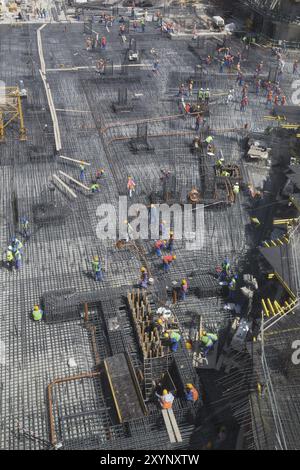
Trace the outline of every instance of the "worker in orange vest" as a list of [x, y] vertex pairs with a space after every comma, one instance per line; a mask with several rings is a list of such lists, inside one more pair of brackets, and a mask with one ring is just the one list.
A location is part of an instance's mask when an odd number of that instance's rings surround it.
[[171, 409], [173, 404], [174, 399], [174, 395], [170, 392], [167, 391], [169, 390], [164, 389], [161, 396], [157, 392], [156, 395], [158, 398], [162, 409]]
[[167, 255], [162, 258], [163, 262], [163, 266], [164, 272], [165, 272], [169, 271], [171, 263], [175, 260], [176, 260], [176, 255]]
[[186, 384], [185, 396], [187, 401], [195, 403], [199, 398], [199, 394], [196, 388], [191, 383], [187, 383], [189, 384]]

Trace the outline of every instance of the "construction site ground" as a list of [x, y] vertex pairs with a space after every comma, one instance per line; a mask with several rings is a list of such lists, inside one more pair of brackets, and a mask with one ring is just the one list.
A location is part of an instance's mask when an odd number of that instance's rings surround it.
[[[226, 208], [205, 209], [205, 242], [201, 251], [187, 251], [183, 242], [175, 241], [176, 260], [167, 276], [163, 272], [160, 259], [153, 253], [153, 241], [139, 241], [140, 252], [115, 248], [115, 241], [101, 241], [96, 237], [97, 207], [107, 202], [118, 207], [118, 197], [126, 194], [127, 175], [132, 175], [136, 182], [136, 191], [131, 202], [150, 204], [149, 194], [161, 191], [161, 169], [168, 169], [175, 178], [178, 194], [200, 186], [200, 159], [191, 153], [190, 146], [195, 135], [195, 117], [178, 115], [178, 86], [193, 76], [200, 59], [190, 49], [191, 40], [169, 40], [154, 23], [146, 23], [146, 33], [129, 31], [141, 53], [141, 67], [121, 69], [129, 39], [124, 44], [119, 35], [119, 27], [116, 23], [109, 32], [100, 24], [95, 25], [99, 34], [107, 36], [107, 50], [86, 51], [84, 24], [48, 24], [41, 32], [47, 79], [57, 113], [62, 143], [62, 155], [92, 163], [87, 169], [86, 184], [90, 184], [98, 168], [105, 168], [99, 193], [93, 194], [72, 185], [78, 199], [73, 198], [60, 188], [55, 190], [56, 203], [61, 207], [61, 221], [35, 225], [33, 207], [49, 197], [49, 183], [60, 170], [79, 179], [79, 166], [56, 156], [51, 116], [40, 72], [41, 67], [37, 43], [37, 25], [24, 23], [17, 26], [2, 25], [0, 31], [0, 77], [6, 86], [14, 86], [23, 79], [28, 95], [22, 102], [28, 141], [19, 142], [17, 128], [8, 128], [5, 141], [0, 148], [1, 204], [1, 247], [4, 253], [12, 236], [19, 236], [17, 216], [26, 215], [31, 222], [31, 237], [25, 244], [21, 270], [12, 272], [3, 265], [0, 271], [0, 302], [2, 306], [0, 329], [0, 417], [0, 449], [41, 449], [49, 447], [49, 421], [46, 391], [48, 384], [56, 378], [93, 371], [95, 364], [87, 333], [80, 321], [70, 321], [57, 324], [37, 323], [32, 320], [31, 309], [47, 291], [72, 288], [79, 292], [100, 290], [107, 297], [118, 290], [125, 292], [138, 283], [140, 270], [145, 255], [154, 281], [153, 292], [183, 278], [192, 278], [200, 287], [205, 285], [226, 256], [239, 271], [253, 243], [246, 228], [249, 224], [248, 195], [243, 190], [235, 203]], [[199, 83], [211, 91], [210, 116], [201, 131], [203, 136], [214, 135], [217, 158], [221, 149], [225, 159], [240, 166], [244, 182], [260, 187], [268, 171], [244, 160], [245, 124], [251, 131], [263, 131], [268, 125], [278, 125], [263, 118], [271, 112], [266, 106], [266, 96], [261, 92], [257, 98], [253, 86], [249, 85], [249, 106], [245, 112], [240, 112], [241, 89], [236, 82], [236, 71], [220, 73], [219, 63], [206, 67]], [[217, 330], [223, 327], [231, 314], [224, 310], [224, 300], [220, 297], [199, 298], [191, 292], [185, 302], [178, 304], [177, 315], [186, 331], [200, 314], [205, 324]], [[82, 412], [97, 401], [97, 392], [92, 381], [84, 385], [79, 384], [72, 395], [65, 396], [61, 390], [61, 406], [71, 411]], [[243, 52], [242, 68], [251, 80], [257, 63], [263, 60], [266, 74], [274, 61], [269, 48], [254, 46]], [[148, 140], [155, 150], [133, 153], [129, 146], [129, 139], [136, 136], [137, 122], [148, 120]], [[115, 77], [104, 81], [93, 68], [100, 57], [110, 58], [115, 67]], [[111, 105], [118, 100], [118, 89], [126, 86], [133, 111], [115, 114]], [[290, 105], [292, 91], [292, 57], [287, 56], [281, 87]], [[104, 282], [96, 283], [91, 274], [91, 260], [94, 255], [99, 255], [104, 271]], [[227, 40], [234, 52], [244, 51], [240, 39], [232, 37]], [[201, 54], [205, 57], [217, 43], [207, 39]], [[235, 89], [235, 101], [228, 105], [225, 100], [230, 89]], [[155, 56], [160, 60], [157, 74], [152, 70]], [[70, 369], [68, 360], [73, 357], [77, 367]], [[64, 70], [77, 67], [86, 67], [80, 70]]]

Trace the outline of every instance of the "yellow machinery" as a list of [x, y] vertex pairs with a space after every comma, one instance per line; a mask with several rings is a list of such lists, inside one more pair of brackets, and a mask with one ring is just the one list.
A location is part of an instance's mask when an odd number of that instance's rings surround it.
[[17, 121], [19, 124], [19, 139], [23, 141], [27, 140], [26, 129], [25, 130], [20, 92], [18, 87], [0, 87], [0, 142], [3, 142], [5, 137], [5, 130], [8, 126]]

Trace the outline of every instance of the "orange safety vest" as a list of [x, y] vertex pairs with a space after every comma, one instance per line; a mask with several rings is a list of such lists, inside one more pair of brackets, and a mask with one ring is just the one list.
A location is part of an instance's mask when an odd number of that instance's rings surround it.
[[163, 409], [171, 409], [172, 407], [172, 402], [170, 402], [164, 401], [163, 398], [161, 401], [161, 405]]
[[193, 389], [191, 389], [191, 390], [193, 397], [193, 401], [196, 402], [199, 398], [199, 394], [197, 390], [195, 390], [197, 389], [193, 387]]

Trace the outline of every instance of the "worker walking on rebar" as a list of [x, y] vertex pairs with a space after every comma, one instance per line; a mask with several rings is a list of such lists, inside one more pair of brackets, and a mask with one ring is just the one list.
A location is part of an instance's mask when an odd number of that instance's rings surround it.
[[141, 27], [143, 34], [145, 31], [145, 18], [142, 18], [141, 21]]
[[131, 198], [134, 191], [135, 191], [136, 185], [136, 184], [131, 176], [128, 176], [127, 187], [129, 194], [129, 198]]
[[174, 235], [173, 231], [170, 231], [169, 236], [168, 242], [167, 245], [167, 250], [172, 254], [174, 247]]
[[210, 98], [210, 90], [208, 87], [204, 93], [204, 97], [206, 105], [207, 104], [209, 104]]
[[204, 91], [202, 87], [198, 92], [198, 99], [201, 103], [204, 99]]
[[144, 267], [142, 267], [141, 270], [141, 277], [140, 284], [139, 282], [140, 287], [147, 289], [148, 285], [149, 278], [147, 269]]
[[90, 188], [92, 193], [95, 193], [100, 191], [100, 185], [96, 182], [94, 181], [91, 186]]
[[186, 279], [183, 279], [181, 282], [181, 284], [179, 294], [181, 300], [186, 300], [186, 296], [188, 291], [188, 284]]
[[216, 334], [210, 333], [203, 331], [200, 338], [201, 345], [203, 349], [203, 353], [205, 357], [209, 352], [211, 350], [215, 347], [214, 346], [218, 339], [218, 337]]
[[194, 386], [193, 384], [189, 383], [187, 385], [186, 383], [185, 393], [185, 397], [188, 402], [190, 402], [195, 403], [199, 398], [199, 394], [197, 390]]
[[229, 259], [225, 259], [222, 264], [221, 267], [221, 271], [218, 279], [220, 282], [224, 282], [225, 281], [230, 277], [231, 271], [231, 266], [229, 261], [227, 260]]
[[173, 261], [176, 260], [176, 255], [167, 255], [162, 258], [163, 264], [163, 268], [164, 272], [168, 272]]
[[11, 246], [9, 246], [6, 252], [6, 262], [8, 269], [12, 269], [14, 261], [14, 256], [13, 251]]
[[85, 181], [85, 167], [84, 163], [81, 163], [80, 166], [80, 173], [79, 178], [81, 182]]
[[216, 161], [216, 169], [220, 171], [221, 172], [223, 170], [225, 161], [224, 157], [222, 157]]
[[102, 169], [98, 169], [96, 172], [96, 173], [95, 177], [97, 181], [101, 179], [103, 176], [105, 172], [105, 170], [101, 168]]
[[228, 301], [232, 301], [233, 303], [236, 299], [237, 283], [238, 276], [236, 275], [234, 275], [231, 279], [228, 285], [229, 291]]
[[13, 253], [16, 253], [16, 251], [20, 251], [22, 254], [23, 243], [15, 237], [13, 237], [11, 241], [11, 244]]
[[42, 320], [43, 313], [39, 306], [40, 305], [34, 305], [32, 312], [32, 314], [33, 320], [37, 322]]
[[233, 187], [233, 191], [235, 198], [236, 199], [240, 191], [240, 186], [238, 182], [236, 182]]
[[199, 112], [196, 117], [195, 126], [195, 131], [198, 132], [203, 121], [203, 117]]
[[103, 280], [103, 276], [100, 262], [98, 256], [94, 256], [92, 262], [92, 269], [94, 274], [95, 280], [96, 281], [101, 281]]
[[21, 228], [22, 234], [25, 239], [28, 239], [29, 237], [29, 222], [27, 218], [26, 217], [22, 217], [21, 220]]
[[170, 392], [167, 391], [169, 390], [164, 389], [162, 393], [162, 395], [160, 395], [157, 393], [155, 393], [155, 394], [159, 400], [159, 402], [161, 406], [162, 409], [171, 409], [173, 404], [174, 399], [174, 395]]
[[21, 261], [22, 257], [21, 252], [20, 250], [16, 250], [14, 254], [15, 264], [16, 271], [17, 269], [18, 271], [21, 267]]
[[107, 41], [106, 37], [104, 35], [101, 39], [101, 47], [102, 49], [106, 49]]
[[166, 247], [166, 242], [160, 239], [155, 242], [155, 252], [158, 257], [160, 257], [162, 256], [162, 252], [161, 250]]

